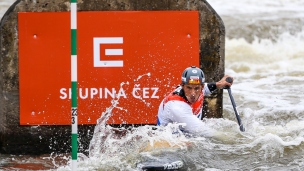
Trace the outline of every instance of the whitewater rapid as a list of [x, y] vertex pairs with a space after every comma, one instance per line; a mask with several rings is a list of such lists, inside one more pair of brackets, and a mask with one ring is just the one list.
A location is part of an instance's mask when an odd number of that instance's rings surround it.
[[[178, 131], [177, 125], [172, 125], [166, 128], [157, 129], [153, 126], [145, 126], [130, 130], [129, 129], [117, 130], [127, 135], [122, 138], [116, 137], [111, 128], [107, 126], [97, 125], [95, 137], [91, 143], [90, 155], [79, 154], [79, 170], [137, 170], [137, 164], [148, 161], [159, 162], [169, 162], [173, 160], [182, 160], [190, 170], [304, 170], [304, 94], [302, 88], [304, 84], [304, 0], [267, 0], [263, 1], [247, 0], [238, 1], [234, 0], [227, 1], [223, 0], [210, 0], [208, 1], [221, 17], [224, 22], [226, 30], [225, 53], [225, 73], [234, 77], [234, 83], [231, 89], [241, 118], [247, 131], [240, 133], [236, 119], [227, 91], [224, 92], [223, 118], [206, 120], [206, 126], [216, 131], [215, 135], [209, 138], [203, 137], [187, 137]], [[54, 170], [70, 170], [70, 156], [44, 156], [35, 160], [31, 157], [1, 156], [1, 162], [6, 162], [13, 159], [18, 161], [39, 162], [50, 161], [54, 166]], [[7, 9], [14, 1], [10, 0], [0, 1], [0, 17]], [[172, 131], [177, 131], [177, 134], [172, 134]]]

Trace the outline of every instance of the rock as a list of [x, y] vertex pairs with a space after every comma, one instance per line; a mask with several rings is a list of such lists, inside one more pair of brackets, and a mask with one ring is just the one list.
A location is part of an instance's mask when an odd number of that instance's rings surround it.
[[[70, 11], [70, 2], [67, 0], [17, 0], [7, 11], [1, 20], [0, 31], [0, 133], [0, 153], [23, 154], [38, 154], [54, 152], [70, 152], [71, 140], [71, 126], [20, 126], [19, 121], [19, 84], [18, 61], [18, 26], [17, 13], [26, 11], [35, 12], [46, 12]], [[199, 11], [200, 23], [200, 68], [204, 71], [207, 76], [207, 82], [213, 82], [218, 80], [224, 76], [225, 38], [225, 30], [223, 22], [210, 5], [204, 0], [129, 0], [101, 0], [97, 1], [93, 0], [78, 0], [78, 10], [81, 11], [142, 11], [183, 10], [195, 10]], [[204, 110], [205, 110], [207, 117], [222, 117], [222, 90], [219, 90], [205, 99], [206, 103]], [[92, 136], [95, 125], [79, 125], [79, 152], [86, 153]]]

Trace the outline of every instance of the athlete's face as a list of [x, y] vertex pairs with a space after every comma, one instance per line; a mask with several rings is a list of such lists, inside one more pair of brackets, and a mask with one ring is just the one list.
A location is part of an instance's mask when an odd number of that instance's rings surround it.
[[188, 100], [191, 104], [197, 101], [200, 95], [200, 94], [202, 91], [204, 85], [200, 85], [199, 83], [199, 85], [189, 84], [186, 84], [182, 85], [182, 87]]

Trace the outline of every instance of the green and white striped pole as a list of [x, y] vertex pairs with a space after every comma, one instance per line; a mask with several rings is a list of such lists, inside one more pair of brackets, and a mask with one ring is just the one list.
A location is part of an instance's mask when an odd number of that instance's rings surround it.
[[78, 118], [77, 114], [78, 108], [77, 104], [78, 104], [77, 82], [77, 0], [70, 0], [71, 6], [71, 10], [70, 15], [71, 19], [71, 78], [72, 96], [71, 111], [72, 119], [71, 117], [72, 127], [72, 171], [76, 171], [77, 169], [77, 162], [78, 144], [77, 139], [78, 141]]

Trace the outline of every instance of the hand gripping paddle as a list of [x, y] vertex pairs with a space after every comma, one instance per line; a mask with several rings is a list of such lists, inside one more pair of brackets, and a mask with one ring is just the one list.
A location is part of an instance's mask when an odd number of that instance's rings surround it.
[[[245, 128], [244, 128], [242, 123], [240, 117], [236, 108], [236, 105], [234, 99], [232, 95], [231, 90], [229, 86], [226, 86], [225, 89], [227, 89], [230, 97], [231, 103], [232, 103], [235, 114], [240, 128], [240, 131], [244, 132], [245, 130]], [[227, 82], [232, 83], [232, 81], [233, 81], [231, 77], [227, 77], [226, 80]]]

